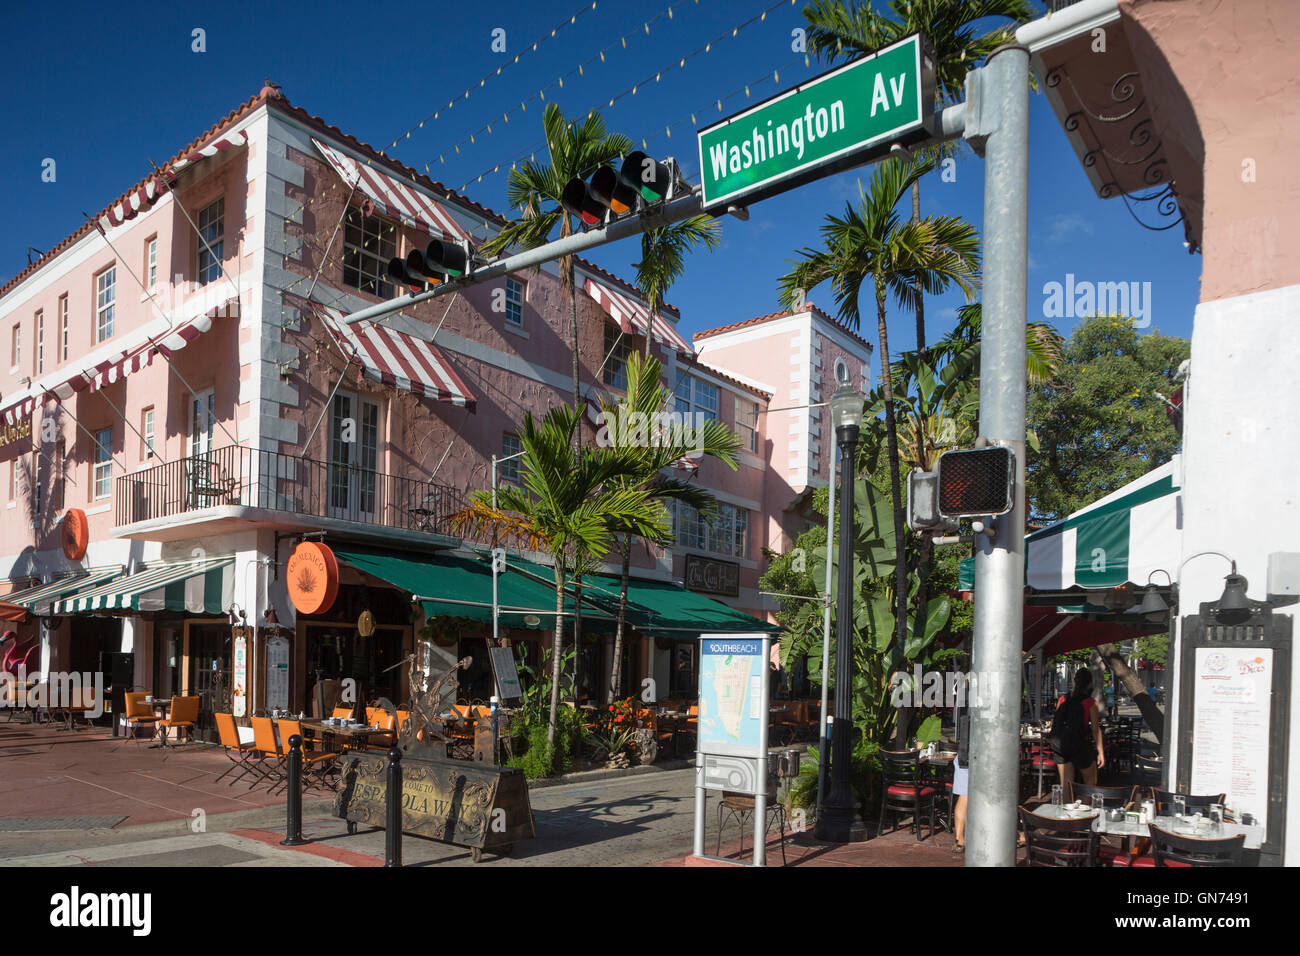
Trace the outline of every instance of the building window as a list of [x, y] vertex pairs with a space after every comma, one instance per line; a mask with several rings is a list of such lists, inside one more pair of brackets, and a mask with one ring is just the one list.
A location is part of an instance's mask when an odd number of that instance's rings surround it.
[[59, 298], [59, 312], [60, 362], [68, 361], [69, 351], [69, 316], [68, 297], [66, 293]]
[[197, 280], [200, 285], [205, 285], [221, 276], [224, 244], [224, 198], [219, 198], [200, 211], [197, 222], [200, 238], [198, 245]]
[[157, 253], [158, 241], [156, 236], [149, 238], [146, 242], [146, 285], [150, 290], [156, 285], [157, 277]]
[[604, 383], [608, 386], [626, 391], [628, 385], [626, 371], [627, 360], [632, 350], [632, 343], [629, 337], [621, 332], [618, 328], [610, 324], [605, 324], [605, 357], [602, 377]]
[[835, 375], [837, 383], [849, 384], [849, 373], [847, 363], [843, 358], [838, 358], [835, 363]]
[[102, 342], [113, 336], [115, 311], [115, 265], [96, 276], [96, 342]]
[[730, 557], [745, 558], [747, 550], [748, 510], [726, 503], [720, 503], [712, 521], [706, 521], [695, 508], [677, 501], [675, 511], [675, 539], [679, 546]]
[[95, 432], [95, 442], [93, 472], [93, 499], [107, 498], [111, 492], [112, 466], [112, 427]]
[[676, 411], [683, 414], [700, 413], [707, 419], [718, 420], [719, 394], [719, 387], [693, 376], [682, 374], [675, 389], [676, 403]]
[[506, 280], [506, 295], [505, 299], [506, 311], [506, 320], [518, 326], [522, 326], [523, 312], [522, 308], [525, 297], [524, 283], [509, 276]]
[[340, 392], [334, 396], [329, 447], [329, 516], [353, 520], [370, 521], [376, 519], [378, 452], [378, 436], [380, 432], [380, 405], [352, 394]]
[[359, 208], [349, 208], [345, 219], [343, 269], [343, 284], [382, 298], [393, 297], [393, 284], [386, 279], [386, 270], [389, 260], [396, 256], [396, 226], [376, 216], [364, 216]]
[[499, 481], [509, 482], [517, 485], [520, 484], [520, 457], [510, 457], [518, 456], [522, 449], [521, 441], [516, 433], [503, 433], [502, 449], [497, 468]]
[[145, 460], [154, 458], [155, 418], [155, 408], [151, 406], [144, 409], [142, 413], [142, 423], [141, 432], [143, 439], [141, 458]]
[[38, 376], [43, 373], [44, 359], [44, 319], [43, 310], [39, 310], [36, 314], [36, 347], [35, 372]]
[[11, 338], [11, 372], [15, 372], [19, 369], [21, 361], [21, 324], [16, 324], [12, 327]]
[[736, 431], [741, 440], [741, 446], [742, 450], [753, 453], [758, 453], [758, 406], [757, 402], [737, 398], [735, 402], [735, 425]]

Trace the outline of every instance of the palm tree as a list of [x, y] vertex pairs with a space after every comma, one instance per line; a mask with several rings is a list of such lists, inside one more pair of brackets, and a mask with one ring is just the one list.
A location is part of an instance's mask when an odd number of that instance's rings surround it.
[[[734, 457], [741, 447], [740, 438], [726, 425], [710, 418], [698, 427], [653, 427], [673, 399], [673, 393], [662, 385], [662, 366], [657, 360], [632, 353], [627, 360], [627, 394], [617, 402], [602, 401], [602, 414], [607, 427], [614, 422], [613, 434], [597, 433], [597, 443], [614, 442], [640, 463], [639, 473], [618, 480], [630, 487], [645, 489], [661, 506], [673, 500], [682, 502], [708, 515], [715, 505], [715, 497], [703, 489], [664, 475], [663, 471], [693, 451], [718, 459], [734, 470], [738, 467]], [[622, 559], [617, 622], [607, 701], [611, 702], [619, 686], [630, 575], [630, 562], [635, 529], [610, 521]], [[634, 445], [627, 442], [621, 423], [647, 424], [639, 433], [651, 439]]]
[[[808, 50], [829, 63], [871, 52], [921, 31], [935, 48], [936, 108], [962, 101], [966, 74], [997, 47], [1014, 39], [1014, 27], [1037, 16], [1027, 0], [890, 0], [892, 19], [874, 11], [869, 4], [846, 7], [843, 0], [817, 0], [805, 7]], [[918, 352], [926, 349], [926, 340], [923, 295], [917, 294], [915, 310]], [[975, 23], [991, 18], [1008, 19], [1014, 22], [983, 32], [976, 30]], [[931, 158], [951, 155], [956, 147], [952, 142], [920, 152]], [[912, 186], [912, 219], [920, 220], [920, 181]]]
[[[483, 246], [484, 255], [495, 256], [516, 243], [531, 249], [546, 243], [558, 224], [561, 239], [575, 233], [574, 219], [561, 204], [561, 195], [566, 184], [574, 177], [585, 178], [601, 165], [631, 151], [633, 144], [627, 137], [608, 133], [603, 119], [597, 111], [590, 111], [581, 125], [566, 119], [556, 103], [549, 103], [544, 111], [543, 126], [550, 159], [549, 165], [531, 160], [511, 170], [507, 180], [507, 197], [511, 206], [521, 210], [522, 216], [510, 223]], [[574, 407], [581, 407], [579, 345], [574, 276], [574, 254], [559, 258], [560, 282], [570, 311]], [[542, 209], [543, 202], [554, 203], [550, 208]]]
[[[1026, 356], [1027, 383], [1031, 386], [1038, 386], [1050, 381], [1060, 363], [1063, 338], [1050, 323], [1031, 321], [1027, 323]], [[932, 361], [951, 360], [963, 355], [974, 359], [974, 369], [977, 376], [982, 327], [982, 303], [971, 303], [958, 308], [958, 320], [955, 327], [928, 352]]]
[[568, 583], [587, 558], [601, 558], [610, 548], [612, 522], [650, 540], [663, 541], [668, 533], [663, 509], [647, 490], [629, 484], [641, 467], [639, 458], [619, 448], [580, 448], [575, 460], [574, 438], [583, 414], [568, 405], [550, 408], [539, 426], [527, 412], [519, 436], [523, 451], [520, 461], [521, 487], [505, 486], [497, 489], [495, 508], [489, 491], [475, 491], [467, 508], [456, 516], [455, 525], [475, 537], [498, 535], [528, 550], [547, 550], [553, 561], [556, 596], [556, 618], [553, 632], [551, 689], [547, 746], [553, 749], [560, 690], [564, 600]]
[[888, 345], [886, 305], [890, 292], [903, 308], [913, 308], [920, 293], [939, 294], [955, 282], [969, 298], [973, 295], [979, 267], [978, 236], [973, 226], [958, 217], [932, 216], [903, 223], [896, 209], [914, 183], [933, 168], [933, 160], [903, 162], [892, 158], [878, 165], [866, 192], [859, 187], [859, 205], [847, 204], [842, 217], [828, 216], [821, 232], [826, 246], [820, 250], [805, 249], [794, 269], [780, 280], [780, 300], [789, 308], [799, 290], [805, 294], [823, 281], [830, 280], [840, 319], [856, 331], [860, 325], [859, 299], [864, 283], [871, 282], [875, 296], [896, 544], [896, 638], [900, 647], [905, 641], [908, 596], [903, 501], [900, 486], [898, 437], [894, 405], [894, 389]]
[[[698, 215], [678, 223], [643, 232], [641, 240], [642, 258], [636, 265], [635, 285], [646, 295], [652, 327], [658, 319], [658, 310], [662, 305], [668, 289], [684, 273], [686, 252], [702, 243], [710, 249], [716, 248], [721, 236], [721, 229], [717, 220], [710, 216]], [[647, 329], [644, 356], [649, 360], [651, 335]]]

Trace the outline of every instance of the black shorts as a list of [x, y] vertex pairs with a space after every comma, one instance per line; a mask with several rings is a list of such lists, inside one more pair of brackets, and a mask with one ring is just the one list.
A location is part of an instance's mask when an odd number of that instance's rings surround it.
[[1058, 764], [1068, 763], [1080, 769], [1086, 769], [1096, 764], [1097, 753], [1095, 744], [1089, 742], [1068, 755], [1057, 751], [1053, 751], [1054, 758]]

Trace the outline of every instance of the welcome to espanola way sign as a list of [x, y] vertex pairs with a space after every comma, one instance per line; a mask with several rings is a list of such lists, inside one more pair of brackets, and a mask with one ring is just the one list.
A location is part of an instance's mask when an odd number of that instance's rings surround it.
[[934, 53], [924, 35], [917, 34], [823, 74], [698, 132], [703, 209], [716, 213], [731, 204], [745, 205], [882, 156], [896, 143], [906, 145], [930, 138], [935, 99]]

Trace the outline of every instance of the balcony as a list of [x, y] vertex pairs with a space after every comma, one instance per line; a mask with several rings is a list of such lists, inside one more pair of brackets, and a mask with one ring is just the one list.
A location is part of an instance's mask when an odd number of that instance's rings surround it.
[[285, 530], [327, 530], [390, 541], [395, 539], [435, 546], [454, 546], [459, 541], [451, 535], [451, 516], [467, 504], [463, 491], [426, 480], [389, 475], [351, 465], [318, 461], [234, 445], [143, 470], [116, 479], [114, 534], [119, 537], [165, 540], [239, 530], [250, 527], [272, 527]]

